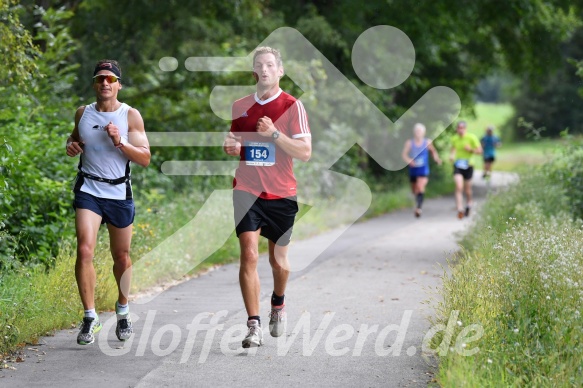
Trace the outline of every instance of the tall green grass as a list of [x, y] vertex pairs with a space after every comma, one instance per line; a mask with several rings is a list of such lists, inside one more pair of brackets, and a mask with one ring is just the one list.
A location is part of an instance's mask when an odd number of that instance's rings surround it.
[[[51, 334], [54, 329], [61, 328], [76, 327], [80, 320], [81, 305], [78, 295], [74, 273], [75, 257], [74, 250], [70, 245], [65, 243], [61, 248], [54, 267], [48, 274], [43, 267], [39, 266], [0, 276], [0, 354], [26, 343], [34, 343], [39, 336]], [[95, 261], [95, 265], [100, 284], [99, 291], [96, 295], [96, 305], [102, 310], [110, 310], [113, 306], [111, 300], [117, 296], [115, 281], [111, 273], [111, 262], [106, 260], [102, 256], [98, 256]]]
[[491, 387], [510, 386], [583, 386], [583, 259], [583, 225], [580, 219], [574, 218], [570, 206], [574, 199], [583, 195], [568, 188], [580, 179], [581, 175], [573, 174], [565, 179], [556, 177], [562, 167], [567, 168], [581, 164], [581, 156], [574, 157], [559, 156], [551, 164], [523, 176], [520, 183], [489, 199], [483, 206], [479, 219], [461, 242], [465, 249], [450, 262], [450, 271], [444, 275], [441, 301], [437, 304], [438, 316], [436, 323], [446, 324], [451, 311], [460, 310], [457, 332], [475, 323], [483, 328], [483, 336], [470, 346], [480, 351], [468, 357], [451, 350], [441, 357], [438, 381], [441, 386]]

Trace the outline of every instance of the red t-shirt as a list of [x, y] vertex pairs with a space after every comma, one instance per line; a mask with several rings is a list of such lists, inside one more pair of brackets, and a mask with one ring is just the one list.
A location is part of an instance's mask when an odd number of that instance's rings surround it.
[[276, 95], [266, 100], [262, 101], [254, 94], [235, 101], [232, 108], [233, 118], [230, 131], [241, 138], [242, 147], [240, 157], [240, 161], [233, 183], [234, 189], [248, 192], [265, 199], [275, 199], [291, 197], [296, 195], [296, 181], [293, 171], [293, 158], [283, 151], [272, 138], [259, 135], [256, 131], [256, 126], [259, 119], [265, 116], [270, 118], [278, 130], [283, 134], [294, 139], [311, 136], [306, 112], [302, 103], [280, 89]]

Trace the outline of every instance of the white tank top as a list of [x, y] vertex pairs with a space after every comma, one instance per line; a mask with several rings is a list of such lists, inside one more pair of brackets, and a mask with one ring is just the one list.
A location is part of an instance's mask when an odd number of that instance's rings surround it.
[[[96, 110], [96, 102], [86, 106], [78, 125], [80, 140], [84, 143], [83, 152], [80, 156], [80, 170], [93, 176], [109, 179], [115, 179], [130, 175], [130, 162], [120, 149], [116, 148], [104, 129], [110, 121], [119, 128], [120, 136], [128, 141], [128, 112], [131, 107], [123, 102], [115, 112], [100, 112]], [[84, 192], [100, 198], [123, 200], [132, 198], [131, 181], [116, 185], [87, 178], [79, 175], [76, 182], [74, 190]]]

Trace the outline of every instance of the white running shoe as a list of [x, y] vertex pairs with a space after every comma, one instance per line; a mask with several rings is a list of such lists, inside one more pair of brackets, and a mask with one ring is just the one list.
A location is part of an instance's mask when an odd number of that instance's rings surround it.
[[269, 325], [270, 333], [272, 337], [277, 337], [281, 336], [284, 332], [286, 320], [286, 316], [285, 305], [277, 307], [272, 307], [269, 316], [270, 320]]
[[257, 320], [248, 320], [247, 322], [248, 332], [246, 336], [242, 342], [242, 347], [244, 348], [257, 347], [263, 345], [263, 334], [261, 326]]

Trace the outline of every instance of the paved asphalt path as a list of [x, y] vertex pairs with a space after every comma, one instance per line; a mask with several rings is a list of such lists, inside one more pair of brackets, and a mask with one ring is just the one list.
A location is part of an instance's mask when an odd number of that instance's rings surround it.
[[[399, 211], [354, 225], [305, 270], [292, 274], [287, 291], [288, 324], [285, 336], [272, 338], [267, 328], [270, 292], [272, 283], [269, 265], [265, 256], [260, 263], [260, 276], [262, 283], [262, 319], [265, 337], [263, 347], [243, 350], [240, 344], [246, 330], [244, 324], [246, 320], [238, 283], [238, 264], [226, 265], [169, 289], [150, 302], [131, 306], [135, 330], [133, 339], [123, 344], [116, 339], [113, 314], [100, 314], [104, 327], [94, 344], [82, 347], [76, 344], [77, 329], [58, 331], [55, 336], [42, 338], [39, 345], [26, 347], [24, 362], [12, 364], [17, 370], [0, 369], [0, 387], [184, 387], [199, 386], [230, 387], [234, 386], [401, 387], [427, 386], [433, 377], [435, 360], [422, 352], [423, 339], [430, 326], [427, 317], [433, 313], [431, 307], [423, 302], [431, 298], [431, 289], [439, 286], [443, 270], [439, 267], [457, 250], [456, 236], [470, 225], [472, 216], [461, 221], [457, 219], [452, 196], [425, 201], [423, 217], [415, 220], [411, 210]], [[290, 249], [297, 256], [324, 235], [309, 240], [294, 242]], [[476, 192], [484, 194], [483, 182], [476, 171]], [[494, 175], [493, 183], [505, 184], [508, 176]]]

